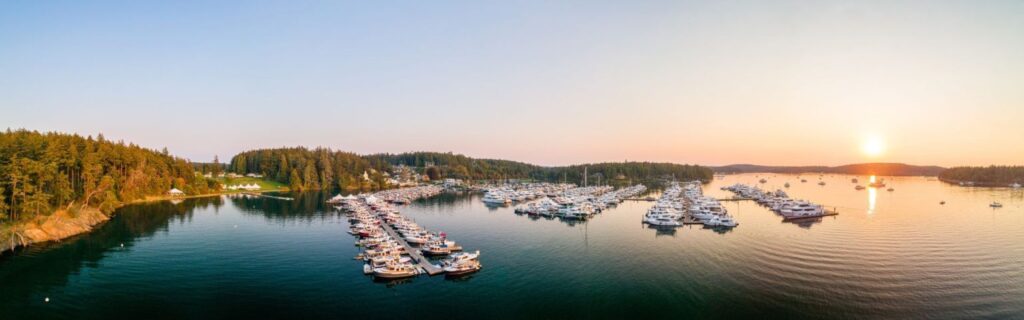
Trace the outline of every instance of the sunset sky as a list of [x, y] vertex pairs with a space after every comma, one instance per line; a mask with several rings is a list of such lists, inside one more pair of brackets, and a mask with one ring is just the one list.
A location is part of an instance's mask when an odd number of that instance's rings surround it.
[[105, 135], [153, 148], [168, 147], [171, 152], [197, 161], [226, 160], [240, 150], [280, 146], [323, 146], [356, 152], [449, 151], [480, 157], [511, 159], [547, 165], [630, 160], [709, 164], [834, 165], [872, 161], [943, 165], [1024, 164], [1024, 1], [586, 1], [499, 2], [467, 1], [352, 2], [224, 1], [7, 1], [0, 3], [0, 127]]

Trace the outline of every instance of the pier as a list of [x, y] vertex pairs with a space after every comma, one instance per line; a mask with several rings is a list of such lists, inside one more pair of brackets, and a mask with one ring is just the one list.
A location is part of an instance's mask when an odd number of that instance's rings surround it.
[[421, 269], [431, 276], [443, 273], [443, 269], [435, 265], [431, 264], [429, 260], [424, 257], [418, 248], [413, 247], [394, 231], [390, 225], [386, 223], [381, 223], [380, 226], [394, 239], [405, 248], [406, 252], [411, 258], [417, 262]]
[[272, 199], [283, 200], [290, 201], [295, 199], [288, 197], [275, 196], [262, 194], [261, 193], [245, 192], [244, 192], [242, 194], [259, 197], [271, 198]]

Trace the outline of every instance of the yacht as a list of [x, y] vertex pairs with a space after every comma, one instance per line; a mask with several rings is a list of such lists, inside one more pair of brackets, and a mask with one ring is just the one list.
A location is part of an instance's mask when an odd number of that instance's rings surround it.
[[824, 209], [819, 205], [808, 203], [810, 202], [799, 201], [783, 208], [778, 212], [787, 219], [815, 217], [824, 215]]
[[1004, 206], [1001, 203], [997, 202], [992, 202], [990, 205], [990, 207], [995, 208], [1000, 208]]
[[511, 200], [502, 194], [494, 191], [486, 193], [482, 200], [484, 202], [488, 204], [501, 205], [505, 205], [510, 204]]
[[391, 263], [383, 267], [377, 268], [372, 271], [375, 277], [386, 279], [397, 279], [413, 277], [419, 274], [419, 270], [412, 264]]
[[462, 261], [456, 262], [442, 268], [447, 276], [457, 276], [464, 275], [476, 272], [480, 270], [483, 266], [476, 260], [464, 260]]
[[663, 226], [681, 226], [682, 224], [672, 217], [673, 216], [660, 214], [658, 215], [649, 215], [645, 217], [644, 222], [652, 225]]
[[703, 223], [705, 226], [718, 227], [729, 227], [729, 228], [737, 226], [738, 224], [732, 217], [725, 215], [727, 216], [717, 216]]
[[874, 182], [870, 182], [868, 186], [870, 187], [877, 188], [881, 188], [886, 186], [886, 185], [883, 180], [879, 179], [879, 180]]

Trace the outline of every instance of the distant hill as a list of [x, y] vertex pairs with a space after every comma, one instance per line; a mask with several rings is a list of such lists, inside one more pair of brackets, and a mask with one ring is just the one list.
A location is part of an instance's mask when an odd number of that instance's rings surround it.
[[946, 168], [935, 166], [918, 166], [899, 163], [863, 163], [831, 167], [827, 166], [768, 166], [748, 164], [739, 164], [716, 167], [711, 168], [717, 173], [824, 173], [845, 174], [868, 175], [899, 176], [936, 176]]

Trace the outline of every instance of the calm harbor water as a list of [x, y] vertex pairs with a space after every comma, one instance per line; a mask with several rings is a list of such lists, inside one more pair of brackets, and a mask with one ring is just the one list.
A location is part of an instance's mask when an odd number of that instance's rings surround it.
[[[919, 177], [886, 179], [895, 190], [855, 190], [850, 176], [823, 176], [826, 186], [818, 186], [819, 175], [804, 175], [805, 184], [795, 175], [747, 174], [728, 176], [704, 187], [707, 195], [731, 197], [719, 187], [739, 182], [753, 184], [766, 177], [765, 187], [776, 189], [789, 182], [788, 194], [836, 208], [841, 215], [798, 224], [782, 222], [781, 218], [749, 201], [723, 203], [741, 225], [724, 233], [692, 225], [671, 230], [650, 229], [639, 222], [650, 202], [628, 201], [582, 224], [513, 214], [512, 208], [487, 208], [476, 195], [446, 195], [402, 207], [402, 212], [433, 231], [444, 231], [468, 249], [481, 249], [482, 272], [459, 280], [423, 276], [400, 282], [376, 282], [362, 274], [346, 218], [324, 204], [328, 193], [295, 194], [296, 200], [210, 198], [129, 206], [95, 232], [59, 243], [25, 249], [0, 258], [0, 319], [91, 318], [386, 318], [405, 317], [506, 318], [769, 317], [854, 318], [859, 317], [1024, 318], [1024, 190], [958, 187]], [[991, 201], [1002, 201], [1004, 208], [990, 209]]]

